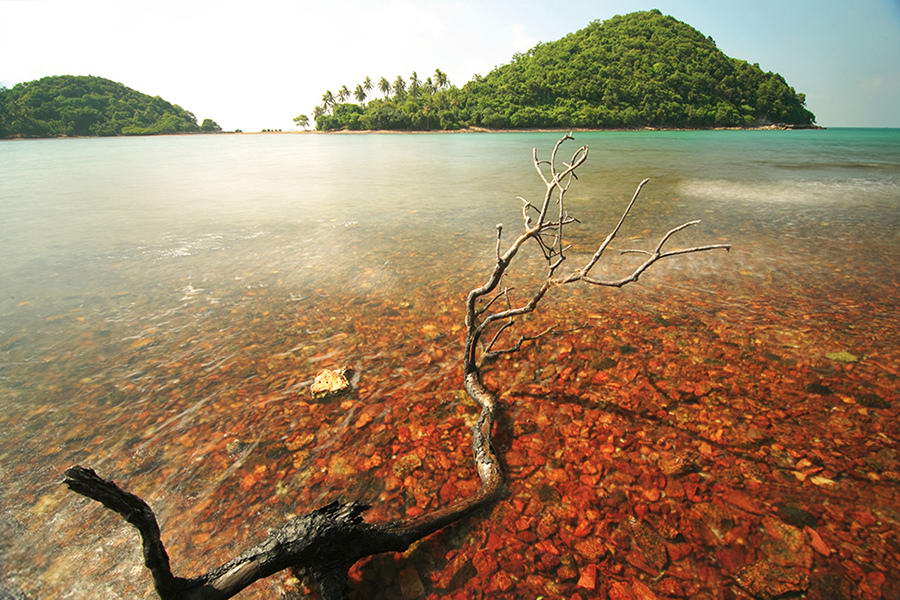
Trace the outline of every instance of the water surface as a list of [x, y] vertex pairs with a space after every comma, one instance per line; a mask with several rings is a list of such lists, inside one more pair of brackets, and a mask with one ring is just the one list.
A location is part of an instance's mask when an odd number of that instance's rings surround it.
[[[512, 234], [521, 224], [519, 195], [537, 201], [543, 190], [531, 163], [531, 147], [550, 150], [555, 133], [431, 135], [235, 135], [0, 142], [0, 474], [8, 483], [0, 493], [0, 586], [37, 598], [151, 598], [135, 538], [127, 526], [60, 488], [61, 471], [75, 463], [87, 464], [147, 499], [157, 510], [178, 574], [189, 575], [227, 557], [284, 519], [344, 493], [378, 502], [373, 519], [437, 507], [473, 485], [465, 421], [473, 409], [458, 397], [463, 297], [490, 269], [497, 222]], [[747, 430], [732, 402], [757, 401], [762, 412], [797, 408], [810, 397], [810, 384], [823, 381], [846, 397], [888, 396], [896, 381], [900, 131], [836, 129], [792, 132], [618, 132], [577, 134], [576, 143], [590, 145], [590, 156], [570, 194], [569, 210], [584, 223], [570, 231], [572, 267], [589, 257], [643, 177], [652, 179], [615, 247], [649, 248], [664, 231], [696, 217], [703, 220], [672, 245], [731, 242], [734, 250], [659, 264], [636, 285], [622, 290], [559, 290], [526, 328], [561, 322], [575, 332], [492, 370], [494, 385], [512, 391], [501, 447], [516, 452], [531, 439], [520, 425], [546, 409], [542, 435], [559, 443], [532, 453], [571, 472], [584, 457], [565, 462], [568, 417], [526, 395], [533, 385], [590, 403], [624, 398], [637, 383], [632, 368], [646, 372], [646, 382], [724, 379], [745, 370], [741, 388], [720, 389], [689, 411], [726, 424], [738, 438]], [[379, 563], [358, 576], [360, 589], [396, 589], [397, 573], [413, 563], [424, 588], [440, 596], [465, 588], [466, 576], [447, 582], [439, 574], [465, 556], [464, 573], [483, 568], [474, 554], [492, 526], [489, 519], [468, 524], [458, 538], [439, 540], [405, 563]], [[319, 368], [350, 365], [360, 374], [358, 395], [333, 403], [311, 403], [306, 387]], [[518, 595], [571, 594], [576, 581], [536, 563], [521, 573], [509, 567]], [[565, 483], [512, 465], [514, 497], [540, 489], [543, 504], [567, 506]], [[579, 408], [600, 421], [583, 442], [588, 457], [606, 442], [628, 448], [593, 404]], [[773, 436], [782, 446], [829, 424], [824, 414]], [[888, 426], [892, 409], [856, 415], [851, 430]], [[838, 452], [842, 472], [867, 477], [860, 454]], [[614, 276], [633, 264], [614, 254], [596, 273]], [[511, 275], [524, 290], [537, 263], [528, 260]], [[570, 545], [563, 566], [583, 569], [587, 559]], [[847, 351], [864, 359], [845, 367], [825, 355]], [[246, 592], [272, 598], [279, 580]], [[534, 529], [526, 523], [503, 534], [522, 540]], [[620, 428], [642, 439], [647, 422]], [[778, 376], [760, 384], [759, 365]]]

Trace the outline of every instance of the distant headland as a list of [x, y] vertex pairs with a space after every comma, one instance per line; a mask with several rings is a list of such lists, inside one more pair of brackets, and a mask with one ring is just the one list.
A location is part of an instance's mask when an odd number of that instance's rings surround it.
[[[637, 129], [646, 127], [672, 129], [754, 128], [809, 128], [816, 122], [813, 113], [805, 108], [805, 96], [789, 86], [781, 75], [763, 71], [758, 65], [726, 56], [708, 36], [656, 9], [595, 21], [583, 29], [550, 43], [541, 43], [484, 76], [477, 75], [461, 88], [450, 85], [440, 68], [423, 81], [414, 71], [408, 80], [398, 75], [392, 82], [382, 76], [376, 85], [369, 76], [352, 90], [346, 85], [323, 94], [321, 103], [312, 112], [318, 130], [449, 130], [482, 128], [494, 130], [521, 129]], [[311, 122], [307, 115], [299, 115], [294, 121], [303, 128]], [[380, 91], [380, 97], [365, 101]]]
[[180, 107], [165, 100], [136, 91], [122, 84], [101, 77], [61, 75], [18, 84], [8, 89], [0, 88], [0, 138], [22, 137], [27, 138], [74, 136], [104, 136], [169, 134], [202, 132], [210, 133], [222, 130], [212, 119], [205, 119], [199, 126], [194, 115]]

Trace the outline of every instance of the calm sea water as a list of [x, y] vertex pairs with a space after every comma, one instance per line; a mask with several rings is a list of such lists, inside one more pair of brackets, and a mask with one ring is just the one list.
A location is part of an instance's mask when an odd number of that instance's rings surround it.
[[[0, 222], [2, 226], [0, 278], [7, 283], [0, 310], [5, 323], [23, 318], [22, 301], [54, 311], [74, 305], [82, 296], [107, 295], [122, 285], [142, 284], [152, 273], [153, 286], [175, 286], [171, 280], [222, 278], [240, 268], [294, 269], [298, 246], [305, 265], [324, 259], [331, 268], [341, 268], [342, 244], [355, 237], [459, 235], [481, 236], [498, 221], [515, 222], [518, 196], [538, 193], [529, 157], [531, 147], [549, 148], [556, 135], [523, 133], [494, 135], [214, 136], [23, 141], [0, 144]], [[830, 252], [841, 241], [879, 245], [895, 242], [900, 171], [900, 132], [894, 130], [837, 129], [797, 132], [639, 132], [579, 134], [577, 142], [591, 146], [591, 157], [573, 194], [572, 210], [590, 224], [612, 215], [640, 178], [651, 177], [644, 205], [651, 214], [707, 218], [709, 227], [739, 244], [742, 230], [777, 244], [780, 253], [802, 251], [786, 242], [820, 240], [819, 252]]]
[[[492, 258], [495, 223], [520, 226], [519, 195], [535, 200], [542, 188], [531, 164], [531, 148], [547, 152], [558, 136], [546, 133], [431, 135], [239, 135], [0, 142], [0, 475], [7, 483], [0, 492], [0, 585], [39, 597], [116, 598], [146, 594], [146, 583], [129, 581], [140, 565], [138, 550], [125, 525], [93, 516], [102, 530], [82, 535], [81, 504], [58, 486], [63, 468], [80, 461], [127, 482], [151, 498], [164, 523], [223, 488], [253, 456], [267, 423], [239, 417], [242, 434], [229, 439], [236, 381], [244, 391], [265, 397], [256, 407], [265, 414], [304, 389], [317, 367], [390, 354], [391, 341], [367, 337], [363, 325], [407, 309], [406, 320], [386, 332], [387, 337], [417, 333], [422, 321], [442, 313], [461, 321], [461, 295], [481, 279]], [[661, 265], [648, 283], [623, 292], [622, 298], [649, 311], [673, 309], [671, 301], [702, 293], [709, 311], [724, 311], [761, 337], [800, 355], [826, 340], [828, 350], [885, 351], [896, 328], [896, 294], [900, 276], [900, 130], [836, 129], [792, 132], [621, 132], [577, 134], [575, 143], [590, 146], [590, 157], [571, 193], [569, 210], [585, 224], [572, 232], [573, 260], [589, 255], [642, 177], [652, 178], [618, 247], [649, 245], [662, 231], [697, 217], [704, 222], [682, 237], [685, 245], [730, 241], [735, 251]], [[215, 431], [231, 462], [210, 466], [190, 431]], [[582, 293], [564, 311], [597, 311], [601, 301]], [[72, 586], [70, 569], [89, 558], [88, 582]], [[270, 374], [281, 370], [294, 374], [272, 390]], [[446, 361], [456, 361], [456, 340], [445, 341]], [[170, 521], [176, 545], [189, 536]], [[803, 330], [801, 312], [819, 321]], [[223, 421], [219, 428], [210, 425], [208, 413]], [[417, 374], [402, 358], [406, 376]], [[626, 265], [615, 258], [608, 272]]]

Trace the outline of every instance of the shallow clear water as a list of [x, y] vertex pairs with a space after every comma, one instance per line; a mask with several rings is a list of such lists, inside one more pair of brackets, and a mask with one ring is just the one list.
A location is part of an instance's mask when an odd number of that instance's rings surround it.
[[[0, 496], [0, 582], [36, 597], [121, 598], [146, 594], [146, 580], [131, 581], [141, 564], [129, 530], [59, 488], [62, 470], [80, 461], [149, 498], [177, 550], [209, 553], [221, 559], [296, 508], [285, 493], [315, 504], [343, 488], [341, 456], [374, 452], [358, 406], [308, 407], [306, 385], [320, 367], [352, 364], [361, 370], [361, 397], [402, 403], [402, 391], [432, 383], [429, 394], [453, 390], [460, 345], [451, 326], [462, 321], [462, 297], [490, 267], [496, 222], [513, 232], [520, 222], [518, 194], [534, 200], [542, 188], [530, 162], [532, 146], [546, 153], [558, 136], [548, 133], [431, 135], [239, 135], [0, 142], [0, 410], [0, 475], [8, 482]], [[574, 263], [589, 256], [642, 177], [652, 178], [617, 247], [646, 247], [666, 229], [698, 217], [704, 222], [681, 236], [682, 246], [729, 241], [735, 250], [661, 264], [640, 283], [613, 295], [583, 290], [557, 300], [557, 313], [576, 320], [609, 306], [651, 314], [702, 313], [752, 333], [759, 345], [797, 359], [847, 348], [893, 365], [900, 255], [900, 130], [838, 130], [786, 132], [637, 132], [577, 133], [576, 143], [589, 145], [591, 154], [570, 195], [570, 211], [585, 223], [571, 230]], [[395, 501], [398, 493], [374, 474], [359, 489], [376, 500]], [[277, 470], [281, 475], [257, 493], [247, 476]], [[206, 503], [241, 496], [237, 507], [220, 506], [213, 526]], [[207, 561], [182, 559], [175, 570], [196, 571]], [[69, 571], [92, 556], [75, 589]], [[298, 447], [294, 439], [305, 426], [316, 439]], [[602, 273], [628, 267], [625, 258], [613, 258]], [[248, 505], [256, 516], [244, 524], [238, 509]], [[445, 334], [435, 339], [422, 324], [436, 324]], [[292, 416], [298, 401], [312, 417]], [[81, 512], [97, 530], [85, 533]]]

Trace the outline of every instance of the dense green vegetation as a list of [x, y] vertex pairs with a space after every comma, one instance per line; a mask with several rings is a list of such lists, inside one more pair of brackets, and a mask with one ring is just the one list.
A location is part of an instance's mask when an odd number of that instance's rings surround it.
[[408, 82], [399, 76], [391, 83], [383, 76], [377, 85], [382, 97], [365, 102], [373, 86], [369, 77], [352, 95], [359, 103], [348, 103], [351, 93], [346, 85], [336, 94], [327, 91], [313, 113], [317, 129], [455, 129], [468, 126], [495, 128], [586, 128], [754, 126], [775, 123], [802, 125], [814, 123], [814, 115], [804, 107], [805, 96], [794, 91], [779, 74], [762, 71], [758, 65], [728, 57], [717, 48], [713, 40], [688, 25], [652, 9], [596, 22], [555, 42], [542, 43], [483, 77], [477, 76], [461, 88], [450, 86], [440, 70], [422, 83], [414, 71]]
[[119, 83], [95, 76], [52, 76], [33, 81], [19, 84], [9, 89], [0, 89], [0, 137], [104, 136], [160, 134], [222, 130], [214, 121], [207, 118], [199, 128], [193, 114], [158, 97], [152, 97], [129, 88]]

